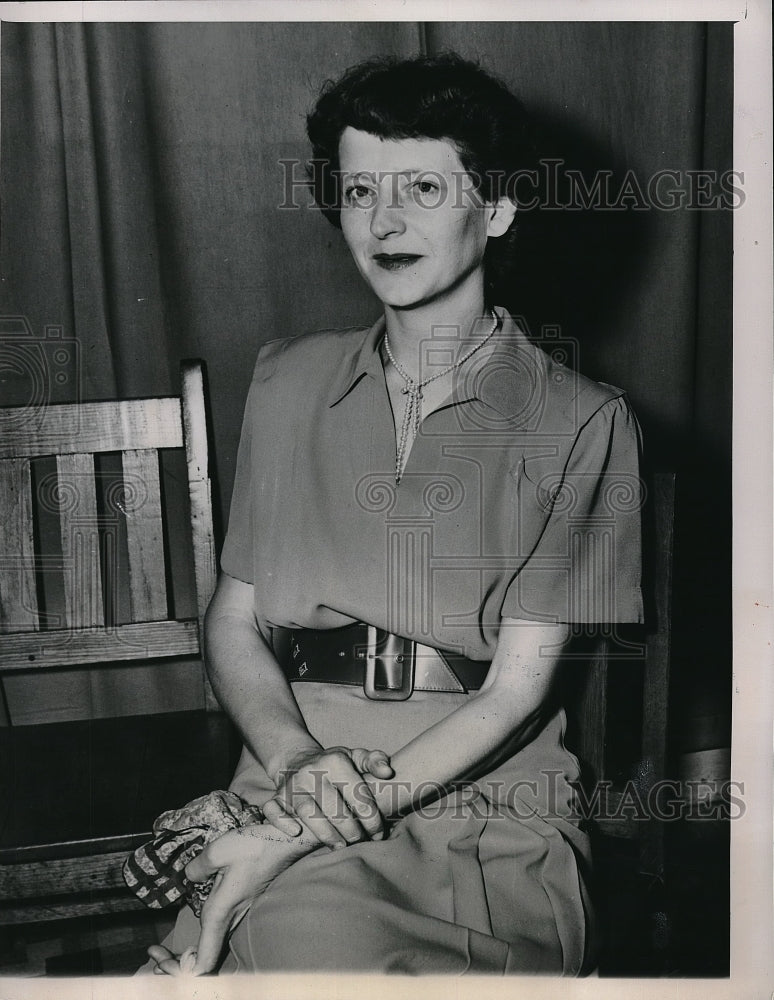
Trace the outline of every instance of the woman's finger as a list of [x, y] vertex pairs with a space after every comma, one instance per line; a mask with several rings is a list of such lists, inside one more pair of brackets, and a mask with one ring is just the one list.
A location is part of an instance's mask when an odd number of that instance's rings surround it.
[[244, 857], [246, 849], [246, 845], [242, 835], [243, 830], [233, 829], [219, 836], [206, 845], [200, 853], [186, 865], [185, 872], [187, 878], [194, 882], [202, 882], [222, 871], [230, 865]]
[[176, 956], [172, 952], [162, 945], [152, 945], [146, 950], [149, 957], [158, 963], [164, 960], [172, 958], [176, 960]]
[[217, 864], [210, 849], [212, 845], [208, 845], [194, 858], [185, 866], [185, 875], [191, 882], [198, 883], [204, 882], [220, 870], [221, 865]]
[[[369, 785], [364, 781], [353, 757], [353, 752], [349, 749], [336, 747], [328, 750], [321, 758], [321, 763], [325, 765], [324, 780], [317, 782], [315, 798], [320, 801], [326, 814], [349, 843], [357, 842], [367, 837], [377, 838], [383, 833], [383, 820]], [[367, 754], [361, 756], [361, 763], [367, 763]], [[329, 791], [336, 791], [334, 796]]]
[[[192, 968], [194, 975], [204, 975], [215, 970], [227, 938], [249, 910], [251, 899], [245, 899], [244, 880], [237, 869], [230, 869], [224, 875], [218, 887], [214, 889], [204, 904], [201, 915], [201, 931]], [[184, 967], [182, 956], [180, 967]]]
[[[375, 840], [381, 840], [385, 834], [384, 818], [377, 804], [372, 790], [366, 781], [350, 790], [351, 798], [347, 800], [369, 837]], [[361, 747], [352, 751], [352, 759], [360, 774], [367, 774], [382, 780], [392, 779], [395, 774], [388, 755], [382, 750], [368, 750]]]
[[[353, 752], [344, 747], [333, 747], [321, 754], [315, 762], [314, 769], [307, 767], [298, 772], [284, 790], [286, 800], [292, 796], [289, 808], [311, 825], [309, 809], [305, 803], [303, 815], [299, 808], [301, 791], [311, 797], [329, 823], [347, 843], [354, 843], [367, 838], [379, 838], [383, 832], [383, 820], [368, 784], [364, 782], [353, 758]], [[367, 755], [361, 755], [361, 762], [366, 763]], [[335, 846], [321, 837], [330, 846]]]
[[147, 949], [147, 955], [157, 963], [153, 974], [164, 974], [174, 976], [178, 976], [182, 974], [178, 958], [166, 948], [160, 945], [153, 945]]
[[234, 914], [230, 910], [219, 907], [208, 911], [205, 904], [201, 918], [201, 932], [197, 948], [196, 960], [193, 969], [194, 975], [203, 975], [211, 972], [216, 968], [228, 934]]
[[350, 750], [345, 747], [331, 747], [316, 756], [314, 760], [306, 763], [281, 783], [270, 805], [264, 806], [264, 814], [269, 822], [283, 832], [289, 832], [279, 819], [283, 813], [291, 817], [295, 816], [324, 844], [330, 847], [338, 847], [358, 842], [368, 838], [378, 839], [383, 836], [384, 829], [383, 820], [370, 788], [361, 775], [358, 764], [362, 765], [364, 770], [371, 767], [387, 778], [393, 773], [387, 755], [382, 751]]
[[367, 762], [370, 751], [364, 748], [354, 748], [350, 750], [350, 755], [355, 768], [362, 774], [367, 772]]
[[299, 836], [303, 830], [301, 824], [288, 813], [281, 802], [278, 799], [274, 798], [263, 804], [262, 811], [265, 820], [281, 832], [293, 837]]
[[[371, 839], [381, 839], [384, 833], [384, 821], [372, 792], [367, 782], [362, 779], [361, 774], [368, 773], [371, 766], [384, 772], [384, 778], [393, 774], [387, 755], [380, 751], [369, 751], [359, 748], [343, 754], [339, 753], [334, 756], [327, 774], [328, 780], [336, 789], [344, 804], [344, 815], [353, 817], [360, 829]], [[361, 832], [357, 839], [364, 839]], [[342, 829], [341, 833], [348, 834]]]
[[179, 961], [180, 970], [184, 974], [193, 974], [195, 970], [197, 955], [197, 950], [193, 947], [188, 947], [181, 955]]
[[[344, 784], [339, 787], [339, 792], [346, 807], [356, 819], [361, 830], [365, 832], [365, 838], [374, 839], [381, 839], [384, 832], [383, 818], [367, 783], [361, 780], [357, 783]], [[358, 839], [365, 839], [361, 835]]]
[[394, 777], [395, 771], [391, 764], [389, 755], [381, 750], [370, 750], [363, 748], [355, 748], [351, 752], [353, 762], [358, 771], [362, 774], [368, 774], [385, 780]]
[[295, 812], [298, 817], [318, 840], [330, 848], [336, 849], [347, 846], [347, 841], [325, 815], [317, 802], [311, 795], [298, 793], [294, 796], [295, 800]]
[[384, 779], [389, 779], [394, 777], [395, 771], [391, 765], [389, 756], [383, 751], [379, 750], [373, 750], [371, 751], [366, 751], [367, 756], [364, 761], [364, 765], [360, 770], [373, 776]]
[[315, 798], [320, 809], [328, 821], [348, 844], [356, 843], [368, 838], [364, 828], [359, 821], [356, 810], [350, 807], [350, 800], [359, 807], [355, 786], [344, 780], [336, 781], [334, 775], [328, 775], [319, 785]]

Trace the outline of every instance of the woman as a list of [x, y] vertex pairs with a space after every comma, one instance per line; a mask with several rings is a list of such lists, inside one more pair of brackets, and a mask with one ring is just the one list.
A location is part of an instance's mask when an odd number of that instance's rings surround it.
[[[516, 202], [513, 188], [529, 138], [522, 109], [505, 87], [469, 62], [446, 57], [364, 63], [326, 87], [308, 121], [317, 201], [342, 234], [365, 281], [383, 303], [384, 316], [369, 330], [329, 331], [266, 344], [260, 353], [246, 408], [223, 569], [206, 621], [208, 668], [216, 693], [243, 736], [245, 749], [231, 790], [262, 809], [264, 821], [214, 839], [186, 869], [193, 882], [216, 878], [199, 923], [184, 909], [169, 946], [149, 949], [157, 972], [210, 971], [231, 928], [225, 970], [582, 973], [594, 960], [593, 920], [587, 889], [589, 850], [572, 803], [578, 761], [563, 747], [564, 713], [555, 701], [556, 677], [575, 624], [639, 620], [638, 430], [621, 390], [580, 377], [536, 348], [492, 297], [513, 237]], [[628, 490], [630, 503], [610, 504]]]

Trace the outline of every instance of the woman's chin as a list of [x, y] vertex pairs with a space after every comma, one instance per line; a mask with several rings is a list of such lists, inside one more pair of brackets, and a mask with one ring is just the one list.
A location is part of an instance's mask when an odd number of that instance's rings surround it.
[[398, 282], [375, 281], [370, 284], [371, 290], [380, 300], [384, 306], [403, 309], [426, 302], [428, 298], [426, 290], [408, 286], [405, 282], [402, 287]]
[[406, 310], [423, 307], [432, 302], [442, 301], [445, 297], [445, 291], [408, 281], [377, 281], [369, 282], [372, 291], [379, 299], [384, 307], [396, 310]]

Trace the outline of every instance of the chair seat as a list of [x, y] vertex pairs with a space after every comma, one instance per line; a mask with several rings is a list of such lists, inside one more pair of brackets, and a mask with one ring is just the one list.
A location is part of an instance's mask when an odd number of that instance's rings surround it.
[[[205, 710], [5, 728], [0, 730], [0, 865], [93, 854], [98, 851], [129, 849], [147, 838], [155, 818], [166, 809], [173, 808], [214, 789], [227, 787], [236, 765], [240, 744], [226, 716]], [[94, 839], [105, 841], [95, 846]]]

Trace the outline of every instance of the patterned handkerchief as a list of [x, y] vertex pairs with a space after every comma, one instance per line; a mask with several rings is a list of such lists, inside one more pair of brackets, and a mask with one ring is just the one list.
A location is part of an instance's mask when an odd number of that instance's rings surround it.
[[210, 842], [229, 830], [240, 828], [263, 820], [260, 809], [247, 803], [235, 793], [219, 790], [198, 798], [178, 809], [165, 811], [153, 824], [154, 839], [138, 848], [123, 864], [123, 877], [128, 887], [150, 908], [159, 909], [184, 898], [198, 916], [212, 886], [213, 878], [204, 883], [192, 883], [185, 875], [185, 867]]

